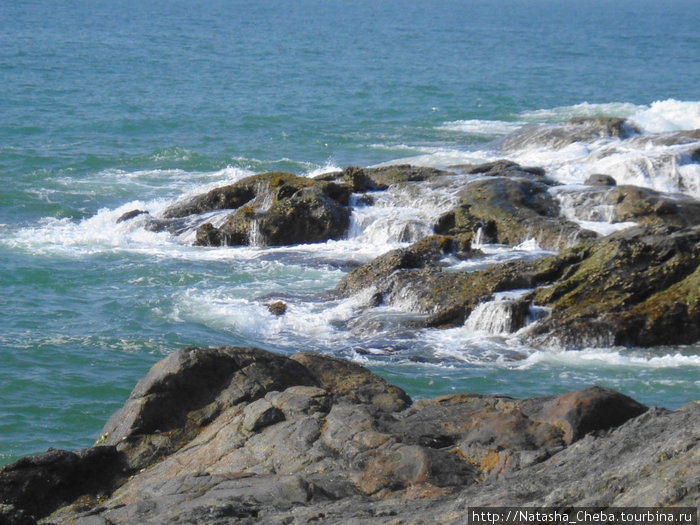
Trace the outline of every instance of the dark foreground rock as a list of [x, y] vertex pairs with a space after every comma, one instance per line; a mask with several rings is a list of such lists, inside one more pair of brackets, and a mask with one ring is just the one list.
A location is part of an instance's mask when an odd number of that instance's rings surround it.
[[16, 462], [0, 470], [0, 517], [8, 524], [28, 524], [43, 518], [44, 523], [90, 525], [94, 524], [353, 523], [464, 523], [468, 505], [521, 505], [648, 506], [695, 505], [700, 495], [700, 404], [694, 402], [675, 411], [648, 408], [615, 391], [597, 386], [557, 396], [545, 396], [521, 400], [503, 396], [458, 394], [414, 402], [402, 391], [354, 363], [315, 354], [297, 354], [289, 358], [254, 349], [228, 348], [180, 349], [158, 363], [135, 388], [124, 407], [108, 421], [96, 447], [79, 452], [53, 451]]

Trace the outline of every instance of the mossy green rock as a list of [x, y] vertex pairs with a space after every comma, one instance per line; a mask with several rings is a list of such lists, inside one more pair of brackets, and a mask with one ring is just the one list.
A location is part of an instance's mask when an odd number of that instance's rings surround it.
[[247, 177], [234, 184], [217, 189], [170, 207], [164, 213], [166, 219], [173, 219], [227, 209], [233, 210], [221, 225], [216, 227], [210, 221], [200, 225], [196, 232], [195, 245], [206, 246], [261, 244], [259, 245], [286, 245], [323, 242], [342, 238], [349, 224], [350, 210], [347, 206], [352, 189], [350, 185], [301, 177], [288, 173], [271, 172]]
[[668, 228], [640, 227], [627, 230], [600, 240], [590, 251], [590, 255], [579, 263], [572, 274], [550, 287], [539, 289], [533, 295], [534, 303], [552, 308], [551, 316], [534, 327], [531, 337], [535, 344], [574, 347], [622, 345], [645, 346], [694, 343], [700, 338], [700, 313], [698, 305], [700, 250], [700, 226], [676, 231]]
[[418, 182], [431, 180], [451, 173], [435, 168], [402, 164], [377, 167], [362, 168], [354, 166], [347, 167], [341, 172], [335, 172], [318, 176], [315, 180], [330, 182], [331, 181], [351, 186], [354, 192], [362, 193], [366, 191], [386, 190], [391, 185], [404, 182]]
[[460, 205], [439, 219], [435, 229], [437, 233], [473, 232], [480, 227], [486, 239], [492, 242], [515, 245], [533, 238], [545, 249], [559, 250], [586, 241], [595, 239], [597, 235], [560, 216], [559, 204], [549, 193], [547, 184], [523, 177], [511, 177], [495, 176], [469, 182], [460, 192]]
[[611, 190], [606, 197], [606, 202], [614, 206], [615, 214], [615, 222], [633, 221], [644, 224], [653, 224], [666, 225], [681, 228], [700, 224], [700, 201], [684, 195], [669, 195], [648, 188], [626, 185], [622, 185]]

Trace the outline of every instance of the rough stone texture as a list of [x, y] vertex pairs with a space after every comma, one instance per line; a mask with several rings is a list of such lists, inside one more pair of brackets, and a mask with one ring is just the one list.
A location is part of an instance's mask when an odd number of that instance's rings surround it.
[[471, 248], [468, 236], [456, 237], [435, 235], [424, 239], [406, 248], [401, 248], [387, 252], [372, 261], [353, 270], [344, 276], [336, 287], [335, 292], [341, 296], [348, 296], [379, 283], [387, 278], [397, 271], [404, 269], [415, 269], [431, 267], [437, 267], [442, 256], [454, 250], [466, 253]]
[[351, 186], [354, 192], [362, 193], [368, 191], [385, 190], [394, 184], [405, 182], [412, 182], [432, 180], [450, 173], [435, 168], [409, 165], [391, 165], [371, 168], [361, 168], [353, 166], [345, 168], [342, 172], [336, 172], [320, 176], [315, 180], [333, 181]]
[[441, 218], [435, 228], [436, 233], [449, 234], [473, 232], [481, 229], [484, 239], [491, 242], [514, 245], [534, 238], [542, 248], [556, 250], [571, 246], [584, 241], [595, 239], [597, 235], [560, 216], [559, 203], [549, 194], [547, 185], [528, 178], [495, 175], [487, 179], [479, 179], [468, 183], [460, 192], [460, 205]]
[[195, 245], [207, 246], [260, 244], [265, 245], [286, 245], [321, 242], [342, 238], [349, 224], [350, 211], [347, 207], [352, 189], [351, 185], [306, 178], [287, 173], [272, 172], [247, 177], [231, 185], [214, 189], [205, 194], [172, 205], [163, 212], [164, 219], [152, 222], [150, 229], [168, 229], [177, 233], [182, 231], [179, 225], [183, 218], [200, 215], [217, 210], [233, 210], [218, 228], [207, 221], [197, 227]]
[[222, 412], [244, 401], [253, 401], [264, 396], [267, 392], [295, 385], [314, 385], [314, 380], [306, 369], [283, 357], [253, 349], [234, 349], [222, 347], [210, 349], [185, 348], [177, 351], [155, 365], [135, 387], [124, 406], [112, 416], [101, 431], [97, 444], [114, 446], [129, 457], [129, 467], [136, 469], [146, 467], [178, 449], [192, 439], [205, 426]]
[[679, 228], [700, 225], [700, 201], [683, 195], [669, 195], [651, 189], [634, 186], [623, 185], [615, 188], [607, 194], [607, 203], [613, 205], [615, 210], [615, 222], [633, 221], [644, 224], [663, 224]]
[[[97, 447], [76, 453], [57, 451], [19, 461], [0, 470], [0, 515], [8, 525], [30, 524], [52, 512], [46, 523], [88, 525], [142, 524], [307, 523], [372, 523], [398, 519], [400, 523], [463, 523], [468, 505], [604, 505], [694, 505], [700, 495], [700, 404], [692, 403], [674, 412], [647, 408], [622, 394], [598, 386], [564, 394], [519, 400], [504, 396], [457, 394], [412, 403], [403, 392], [354, 363], [314, 354], [296, 354], [291, 359], [251, 349], [217, 348], [178, 351], [154, 366], [129, 399], [138, 399], [146, 389], [178, 398], [199, 398], [201, 389], [210, 390], [205, 397], [228, 398], [233, 383], [221, 380], [212, 388], [201, 374], [210, 364], [195, 365], [207, 354], [219, 368], [249, 372], [237, 375], [237, 390], [250, 392], [203, 424], [187, 443], [146, 468], [119, 471], [104, 464], [118, 457], [130, 463], [130, 449], [117, 453], [114, 447]], [[291, 384], [290, 373], [299, 381], [312, 384]], [[274, 391], [260, 385], [278, 385]]]
[[700, 225], [693, 228], [676, 231], [666, 228], [641, 227], [629, 229], [603, 239], [591, 248], [586, 257], [563, 278], [553, 285], [536, 291], [533, 295], [534, 303], [552, 307], [551, 316], [535, 325], [529, 337], [535, 344], [574, 347], [624, 345], [643, 346], [692, 343], [700, 339]]
[[465, 174], [471, 175], [492, 176], [507, 176], [531, 178], [540, 182], [552, 183], [553, 182], [545, 177], [545, 169], [538, 167], [524, 167], [512, 161], [504, 159], [475, 165], [471, 164], [467, 165], [455, 165], [448, 167]]

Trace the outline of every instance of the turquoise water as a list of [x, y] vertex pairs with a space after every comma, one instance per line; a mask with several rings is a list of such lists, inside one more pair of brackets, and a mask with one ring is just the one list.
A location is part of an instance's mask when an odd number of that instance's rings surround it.
[[[51, 446], [74, 448], [90, 445], [104, 423], [151, 364], [176, 347], [186, 345], [251, 344], [287, 353], [311, 349], [357, 359], [421, 398], [456, 391], [497, 392], [519, 396], [559, 392], [594, 383], [615, 387], [646, 403], [674, 407], [700, 396], [698, 347], [542, 352], [456, 334], [350, 333], [341, 326], [351, 315], [348, 304], [322, 304], [313, 295], [333, 287], [351, 262], [363, 262], [387, 249], [392, 241], [273, 250], [192, 248], [187, 241], [113, 222], [122, 213], [139, 206], [156, 212], [176, 197], [254, 172], [285, 170], [304, 175], [335, 167], [402, 161], [438, 165], [487, 159], [494, 140], [525, 123], [562, 121], [573, 115], [606, 114], [635, 117], [654, 131], [699, 127], [700, 15], [692, 1], [399, 1], [196, 2], [57, 2], [38, 0], [0, 3], [0, 465]], [[300, 299], [285, 321], [268, 316], [258, 296], [284, 292]], [[355, 351], [359, 348], [390, 348], [396, 352], [369, 358]], [[430, 358], [426, 364], [409, 361], [412, 354]]]

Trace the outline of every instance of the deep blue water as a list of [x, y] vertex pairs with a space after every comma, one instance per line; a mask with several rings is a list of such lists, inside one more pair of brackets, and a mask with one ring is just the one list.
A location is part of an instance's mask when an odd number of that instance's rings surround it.
[[[663, 100], [700, 101], [700, 15], [695, 1], [444, 0], [247, 2], [233, 1], [29, 1], [0, 3], [0, 265], [0, 464], [51, 446], [74, 448], [89, 445], [106, 419], [153, 362], [181, 344], [255, 344], [288, 352], [301, 344], [291, 329], [285, 341], [229, 311], [231, 300], [244, 300], [260, 289], [293, 289], [301, 279], [312, 292], [331, 288], [343, 272], [320, 262], [304, 264], [283, 255], [241, 260], [234, 253], [214, 254], [167, 241], [156, 248], [108, 229], [105, 213], [130, 203], [172, 199], [233, 172], [281, 169], [303, 174], [326, 166], [367, 165], [415, 156], [486, 149], [500, 133], [458, 132], [446, 122], [503, 123], [564, 120], [571, 112], [630, 114]], [[648, 403], [676, 406], [698, 397], [697, 366], [665, 368], [632, 363], [591, 365], [555, 359], [515, 372], [507, 366], [426, 368], [400, 361], [376, 365], [378, 370], [419, 396], [467, 388], [521, 395], [562, 391], [595, 381], [616, 386]], [[695, 355], [692, 349], [660, 349], [652, 356]], [[333, 351], [321, 338], [317, 350]]]

